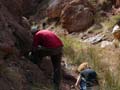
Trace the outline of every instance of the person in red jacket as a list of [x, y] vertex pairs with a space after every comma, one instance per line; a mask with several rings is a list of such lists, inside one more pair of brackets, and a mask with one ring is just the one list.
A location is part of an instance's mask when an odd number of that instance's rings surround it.
[[52, 57], [51, 58], [54, 70], [53, 80], [54, 84], [54, 86], [55, 90], [59, 90], [60, 86], [61, 76], [61, 61], [63, 48], [62, 50], [63, 46], [63, 43], [62, 42], [55, 33], [49, 30], [41, 30], [39, 31], [34, 35], [33, 46], [33, 55], [34, 59], [33, 62], [37, 64], [37, 63], [41, 61], [43, 57], [48, 56]]

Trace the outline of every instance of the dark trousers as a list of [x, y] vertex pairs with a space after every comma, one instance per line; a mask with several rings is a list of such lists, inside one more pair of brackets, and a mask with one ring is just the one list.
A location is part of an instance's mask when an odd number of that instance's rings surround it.
[[61, 65], [62, 51], [62, 47], [57, 48], [53, 49], [45, 48], [46, 47], [42, 47], [38, 48], [34, 53], [33, 51], [33, 62], [37, 64], [37, 63], [41, 61], [43, 57], [48, 56], [52, 57], [51, 58], [52, 63], [54, 72], [53, 77], [54, 89], [56, 90], [60, 90], [61, 75]]

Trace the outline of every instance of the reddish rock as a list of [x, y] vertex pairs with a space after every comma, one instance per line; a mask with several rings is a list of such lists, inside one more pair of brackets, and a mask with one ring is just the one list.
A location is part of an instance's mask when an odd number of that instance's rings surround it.
[[120, 0], [116, 0], [116, 4], [114, 4], [118, 7], [120, 7]]
[[[30, 31], [25, 28], [20, 24], [21, 16], [22, 16], [24, 12], [22, 6], [23, 8], [23, 0], [0, 0], [0, 90], [30, 90], [32, 85], [30, 84], [48, 84], [50, 81], [50, 77], [48, 76], [51, 76], [52, 68], [50, 64], [50, 61], [45, 61], [42, 63], [40, 68], [36, 65], [31, 62], [24, 56], [31, 48], [32, 42], [32, 37]], [[75, 80], [73, 76], [64, 74], [65, 80], [70, 79], [71, 81]], [[25, 1], [27, 2], [29, 0]], [[25, 6], [27, 4], [26, 2]]]
[[46, 79], [51, 79], [52, 77], [53, 72], [53, 68], [52, 63], [50, 58], [42, 58], [44, 59], [40, 62], [42, 63], [39, 63], [39, 67], [43, 72], [46, 77]]
[[[23, 55], [25, 55], [31, 50], [32, 46], [32, 36], [30, 30], [29, 30], [21, 25], [21, 19], [23, 14], [24, 16], [24, 13], [29, 13], [25, 11], [28, 10], [27, 6], [30, 7], [35, 7], [39, 2], [37, 1], [43, 1], [41, 0], [0, 0], [0, 90], [30, 90], [31, 88], [30, 89], [31, 84], [37, 84], [35, 83], [46, 84], [50, 82], [51, 81], [47, 78], [46, 77], [52, 72], [48, 71], [48, 67], [46, 66], [46, 68], [40, 68], [36, 65], [31, 62]], [[32, 3], [33, 4], [28, 5], [30, 3]], [[30, 8], [30, 13], [32, 12]], [[45, 70], [46, 70], [46, 72], [42, 71]], [[25, 7], [22, 6], [24, 6], [25, 4]], [[31, 2], [35, 2], [33, 3]], [[47, 64], [43, 64], [45, 65]], [[51, 68], [50, 66], [49, 68]], [[32, 9], [33, 11], [33, 8]], [[24, 21], [23, 22], [24, 24]]]
[[49, 8], [48, 6], [47, 13], [49, 18], [53, 18], [60, 17], [62, 10], [66, 5], [67, 3], [68, 5], [68, 2], [72, 1], [70, 0], [54, 0], [54, 2], [53, 0], [51, 4], [50, 2]]
[[62, 71], [62, 77], [63, 79], [61, 85], [61, 90], [78, 90], [80, 89], [76, 89], [74, 86], [77, 80], [77, 75], [78, 77], [77, 73], [73, 72], [75, 71], [70, 71], [67, 69], [63, 68]]
[[94, 20], [93, 15], [94, 17], [93, 13], [93, 9], [94, 10], [92, 6], [91, 7], [90, 3], [85, 0], [74, 0], [72, 1], [68, 4], [67, 5], [62, 11], [61, 18], [61, 22], [63, 27], [67, 29], [69, 33], [73, 32], [77, 32], [82, 31], [86, 29], [92, 25]]
[[62, 81], [61, 90], [71, 90], [70, 85], [63, 82]]
[[[26, 15], [28, 16], [36, 13], [37, 11], [37, 7], [38, 7], [40, 3], [44, 2], [46, 0], [22, 0], [23, 2], [23, 15], [27, 16]], [[41, 7], [43, 6], [42, 4]], [[47, 5], [47, 2], [46, 3]]]
[[19, 19], [18, 16], [21, 16], [23, 11], [22, 10], [23, 0], [9, 0], [11, 1], [7, 0], [0, 0], [2, 3], [3, 5], [4, 3], [4, 6], [9, 10], [7, 11], [12, 12], [10, 13], [14, 15], [14, 18]]

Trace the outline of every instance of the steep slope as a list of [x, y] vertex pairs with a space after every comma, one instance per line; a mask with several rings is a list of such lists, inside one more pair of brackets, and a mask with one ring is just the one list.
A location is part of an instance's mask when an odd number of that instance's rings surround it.
[[0, 0], [0, 90], [30, 90], [31, 85], [29, 84], [32, 83], [42, 83], [46, 81], [44, 73], [35, 65], [25, 58], [24, 55], [31, 49], [32, 43], [32, 36], [31, 34], [29, 29], [28, 31], [26, 27], [25, 29], [20, 23], [21, 23], [21, 18], [24, 12], [22, 12], [23, 8], [22, 9], [24, 1], [20, 0]]

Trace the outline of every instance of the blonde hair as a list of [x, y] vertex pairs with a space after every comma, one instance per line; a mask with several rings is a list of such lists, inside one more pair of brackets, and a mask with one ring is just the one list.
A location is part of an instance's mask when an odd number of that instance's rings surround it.
[[88, 68], [88, 62], [82, 62], [84, 63], [80, 64], [77, 70], [79, 71], [77, 72], [80, 72], [85, 69]]

